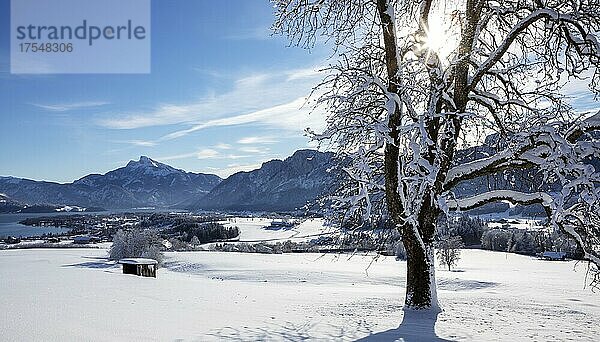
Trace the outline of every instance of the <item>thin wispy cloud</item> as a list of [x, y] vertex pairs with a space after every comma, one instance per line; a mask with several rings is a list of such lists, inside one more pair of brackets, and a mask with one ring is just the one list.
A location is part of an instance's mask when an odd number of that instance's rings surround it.
[[141, 140], [119, 140], [117, 141], [113, 141], [116, 143], [127, 144], [135, 146], [144, 147], [153, 147], [157, 145], [157, 143], [153, 141]]
[[306, 78], [311, 79], [318, 78], [316, 77], [321, 77], [322, 75], [320, 71], [321, 67], [314, 66], [313, 67], [298, 69], [291, 70], [287, 72], [287, 81], [292, 81]]
[[229, 144], [223, 143], [219, 143], [215, 145], [214, 144], [214, 148], [220, 149], [223, 150], [228, 150], [233, 148], [233, 146]]
[[44, 104], [32, 103], [33, 106], [50, 111], [58, 112], [73, 111], [71, 110], [85, 109], [103, 106], [110, 104], [109, 102], [101, 101], [86, 101], [84, 102], [79, 102], [56, 104]]
[[160, 162], [169, 162], [169, 161], [185, 159], [192, 158], [196, 156], [197, 152], [192, 152], [188, 153], [185, 153], [160, 157], [152, 158]]
[[221, 154], [217, 151], [213, 149], [207, 148], [208, 149], [203, 149], [197, 152], [196, 154], [196, 158], [201, 159], [212, 159], [217, 157]]
[[[232, 82], [232, 89], [221, 93], [212, 93], [192, 102], [184, 103], [163, 103], [148, 111], [133, 111], [117, 114], [104, 114], [95, 122], [104, 127], [114, 129], [133, 129], [147, 127], [176, 125], [189, 125], [190, 127], [176, 131], [164, 136], [163, 140], [173, 139], [207, 127], [236, 125], [252, 123], [257, 123], [278, 128], [293, 130], [303, 130], [312, 121], [307, 116], [308, 110], [300, 110], [320, 75], [306, 71], [309, 69], [292, 69], [275, 72], [257, 73], [238, 78]], [[278, 119], [273, 117], [280, 114], [285, 116]]]
[[306, 98], [299, 98], [287, 103], [245, 114], [235, 116], [212, 120], [196, 124], [189, 128], [170, 133], [160, 138], [161, 141], [171, 140], [183, 137], [197, 131], [213, 127], [218, 127], [233, 126], [251, 124], [258, 124], [273, 128], [278, 128], [292, 131], [301, 132], [308, 127], [318, 131], [324, 127], [324, 117], [316, 113], [311, 113], [311, 109], [303, 106], [306, 102]]
[[237, 143], [242, 144], [273, 144], [278, 142], [280, 141], [271, 136], [249, 136], [238, 140]]
[[239, 150], [240, 152], [257, 154], [266, 154], [270, 153], [271, 150], [268, 148], [252, 146], [246, 146], [239, 148]]
[[[192, 152], [184, 153], [160, 157], [157, 157], [156, 160], [164, 162], [175, 160], [188, 159], [211, 160], [235, 160], [249, 158], [253, 157], [253, 152], [248, 151], [244, 154], [223, 153], [212, 148], [202, 148]], [[261, 150], [254, 153], [263, 154], [264, 156], [264, 151]]]
[[202, 103], [201, 103], [186, 105], [164, 104], [159, 105], [153, 110], [149, 112], [141, 112], [133, 114], [126, 114], [122, 117], [121, 115], [106, 119], [101, 119], [97, 122], [102, 126], [114, 129], [132, 129], [168, 125], [182, 123], [190, 120], [202, 107]]

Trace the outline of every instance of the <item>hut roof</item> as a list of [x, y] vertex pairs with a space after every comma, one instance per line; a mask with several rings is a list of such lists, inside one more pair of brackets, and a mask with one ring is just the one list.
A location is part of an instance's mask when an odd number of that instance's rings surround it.
[[544, 258], [557, 259], [561, 259], [566, 257], [566, 253], [565, 252], [547, 251], [542, 254], [542, 255]]
[[153, 259], [145, 258], [125, 258], [127, 259], [122, 259], [118, 261], [119, 264], [123, 264], [142, 265], [155, 265], [159, 262]]

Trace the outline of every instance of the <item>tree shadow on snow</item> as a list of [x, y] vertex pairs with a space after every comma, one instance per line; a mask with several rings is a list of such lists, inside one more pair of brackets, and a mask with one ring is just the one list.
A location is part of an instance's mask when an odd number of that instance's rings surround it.
[[166, 261], [162, 263], [162, 267], [169, 270], [174, 272], [178, 272], [194, 274], [206, 274], [208, 270], [206, 265], [198, 263], [192, 263], [176, 261]]
[[109, 261], [109, 258], [104, 256], [83, 256], [80, 258], [84, 259], [99, 260]]
[[461, 279], [455, 278], [453, 279], [441, 279], [437, 281], [438, 289], [453, 291], [473, 290], [489, 288], [495, 287], [499, 285], [498, 283], [492, 282], [473, 280]]
[[[399, 327], [382, 332], [374, 333], [364, 321], [351, 323], [344, 326], [320, 323], [311, 323], [299, 324], [292, 322], [286, 322], [282, 324], [272, 323], [262, 327], [226, 327], [206, 334], [221, 341], [263, 341], [267, 340], [304, 341], [320, 340], [329, 341], [346, 341], [350, 340], [361, 341], [400, 341], [404, 342], [419, 341], [435, 341], [439, 342], [450, 341], [437, 336], [435, 332], [435, 325], [438, 313], [422, 312], [411, 310], [405, 310], [403, 320]], [[366, 333], [370, 335], [358, 339], [359, 335], [363, 337]]]
[[378, 332], [357, 340], [361, 342], [366, 341], [400, 341], [398, 342], [427, 341], [452, 341], [438, 337], [435, 332], [435, 326], [438, 314], [437, 312], [409, 310], [404, 310], [403, 320], [398, 328], [391, 329], [386, 331]]
[[63, 267], [74, 267], [83, 268], [104, 269], [118, 267], [118, 263], [117, 265], [114, 261], [110, 261], [107, 259], [101, 259], [105, 261], [88, 262], [84, 262], [72, 264], [67, 264], [60, 266]]
[[226, 327], [212, 332], [207, 335], [222, 341], [269, 341], [273, 340], [278, 341], [311, 341], [315, 340], [332, 341], [346, 341], [357, 337], [370, 331], [362, 321], [347, 327], [321, 323], [313, 323], [297, 324], [289, 321], [282, 324], [272, 323], [265, 326], [252, 328], [248, 327]]

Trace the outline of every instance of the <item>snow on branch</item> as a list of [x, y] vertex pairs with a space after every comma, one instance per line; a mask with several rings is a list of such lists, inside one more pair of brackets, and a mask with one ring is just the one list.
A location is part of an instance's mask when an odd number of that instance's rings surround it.
[[596, 114], [586, 119], [579, 125], [573, 127], [567, 132], [566, 136], [567, 140], [573, 143], [578, 139], [585, 133], [591, 131], [600, 130], [600, 110]]
[[[507, 52], [518, 37], [526, 32], [533, 24], [542, 19], [550, 20], [558, 23], [570, 44], [574, 46], [578, 53], [583, 56], [589, 56], [593, 58], [597, 61], [600, 56], [600, 45], [597, 38], [593, 32], [588, 32], [584, 29], [584, 25], [579, 21], [581, 14], [576, 14], [560, 13], [556, 10], [551, 8], [540, 8], [534, 10], [528, 15], [517, 22], [502, 40], [495, 50], [490, 53], [486, 60], [481, 63], [476, 70], [470, 80], [469, 87], [471, 90], [475, 88], [483, 76], [504, 57]], [[578, 36], [571, 31], [572, 26], [579, 36]]]
[[514, 40], [534, 22], [544, 17], [557, 18], [558, 14], [556, 11], [548, 9], [539, 9], [522, 19], [515, 25], [495, 51], [491, 53], [487, 60], [481, 64], [474, 74], [470, 83], [470, 87], [473, 88], [479, 81], [483, 75], [499, 61], [510, 47]]
[[537, 204], [541, 204], [545, 207], [551, 207], [553, 202], [552, 196], [543, 192], [527, 193], [510, 190], [494, 190], [466, 198], [446, 200], [446, 204], [449, 210], [468, 210], [477, 208], [482, 206], [485, 204], [500, 201], [508, 201], [514, 204], [528, 205]]
[[474, 178], [480, 175], [485, 175], [486, 170], [494, 168], [498, 165], [508, 162], [510, 160], [515, 158], [515, 152], [509, 149], [508, 149], [489, 157], [462, 164], [452, 168], [447, 173], [445, 183], [448, 189], [454, 186], [460, 181], [473, 177]]
[[[596, 146], [587, 144], [573, 145], [587, 132], [600, 130], [600, 111], [579, 123], [573, 125], [565, 132], [563, 137], [550, 126], [536, 128], [531, 132], [524, 132], [517, 135], [513, 141], [513, 145], [492, 156], [460, 164], [448, 170], [444, 184], [444, 190], [450, 190], [460, 182], [478, 177], [497, 173], [508, 168], [526, 168], [536, 166], [544, 166], [549, 156], [559, 154], [572, 149], [574, 146], [578, 147], [579, 161], [596, 153]], [[582, 150], [582, 146], [589, 146], [586, 151]]]

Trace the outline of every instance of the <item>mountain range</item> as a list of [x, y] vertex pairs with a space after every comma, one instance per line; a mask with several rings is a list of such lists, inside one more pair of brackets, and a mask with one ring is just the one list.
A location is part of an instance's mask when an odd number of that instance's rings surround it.
[[272, 160], [265, 163], [259, 169], [247, 172], [239, 172], [223, 180], [218, 175], [187, 172], [156, 161], [144, 156], [135, 161], [131, 161], [125, 166], [103, 174], [90, 174], [71, 183], [62, 184], [51, 182], [37, 181], [13, 177], [0, 177], [0, 209], [18, 211], [25, 207], [35, 205], [47, 208], [66, 206], [88, 207], [100, 207], [108, 209], [124, 209], [145, 207], [172, 208], [202, 210], [233, 210], [290, 211], [301, 207], [325, 192], [329, 188], [335, 184], [340, 172], [334, 172], [333, 154], [310, 150], [300, 150], [284, 160]]
[[[299, 210], [337, 186], [344, 174], [334, 158], [334, 154], [312, 150], [299, 150], [284, 160], [272, 160], [264, 163], [256, 170], [236, 173], [223, 180], [218, 175], [187, 172], [142, 156], [136, 161], [131, 161], [125, 166], [103, 174], [91, 174], [71, 183], [62, 184], [11, 177], [0, 177], [0, 212], [80, 210], [84, 208], [128, 209], [145, 207], [198, 210], [263, 211], [294, 211]], [[475, 195], [485, 189], [514, 189], [527, 192], [537, 189], [552, 190], [552, 184], [543, 184], [537, 174], [539, 169], [507, 170], [495, 175], [481, 177], [458, 184], [453, 191], [460, 197]], [[457, 151], [457, 158], [465, 162], [496, 154], [501, 144], [493, 134], [481, 145]], [[513, 214], [542, 214], [541, 207], [510, 207], [504, 202], [485, 205], [474, 213], [501, 212], [509, 210]], [[596, 169], [600, 169], [600, 161], [596, 158], [589, 161]]]
[[248, 172], [239, 172], [224, 180], [205, 196], [201, 197], [198, 201], [192, 204], [191, 209], [212, 209], [262, 211], [287, 211], [299, 209], [308, 203], [326, 193], [326, 191], [337, 184], [341, 173], [333, 161], [334, 154], [321, 152], [313, 150], [298, 150], [291, 156], [283, 160], [272, 160], [262, 164], [261, 168]]
[[172, 207], [206, 194], [223, 179], [215, 175], [187, 172], [153, 160], [143, 155], [138, 161], [131, 161], [125, 166], [104, 174], [91, 174], [71, 183], [62, 184], [51, 182], [37, 181], [12, 177], [0, 177], [0, 192], [13, 201], [35, 204], [70, 205], [86, 207], [100, 207], [113, 209], [124, 208], [155, 207]]

